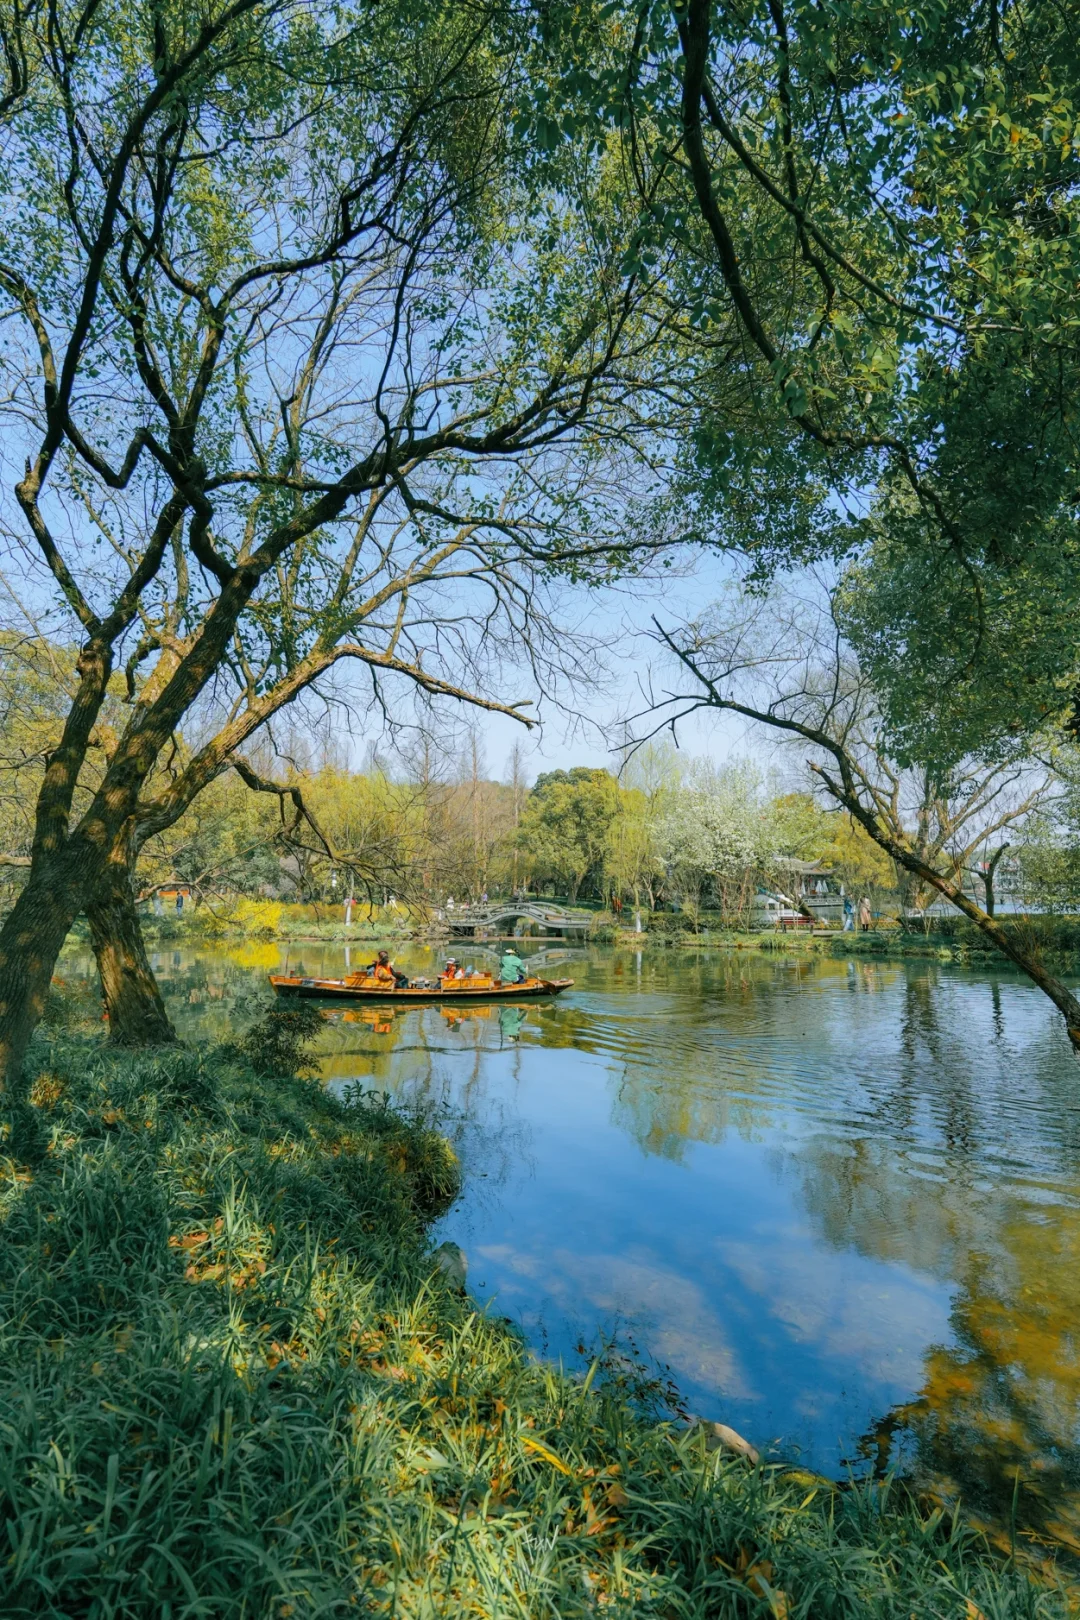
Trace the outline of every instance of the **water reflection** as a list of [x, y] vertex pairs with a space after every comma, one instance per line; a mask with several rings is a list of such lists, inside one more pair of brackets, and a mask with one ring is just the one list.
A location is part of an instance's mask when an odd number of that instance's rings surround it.
[[[726, 1418], [763, 1446], [774, 1440], [818, 1468], [886, 1468], [899, 1460], [924, 1480], [1007, 1523], [1015, 1489], [1019, 1521], [1080, 1547], [1080, 1078], [1051, 1008], [1020, 980], [935, 966], [712, 953], [596, 952], [572, 962], [575, 990], [559, 1003], [420, 1009], [337, 1008], [326, 1023], [321, 1070], [330, 1085], [355, 1079], [434, 1110], [457, 1141], [469, 1174], [467, 1195], [442, 1226], [470, 1252], [470, 1285], [521, 1321], [539, 1348], [571, 1359], [576, 1341], [622, 1325], [672, 1368], [692, 1408]], [[228, 1031], [236, 1003], [284, 959], [276, 946], [255, 944], [236, 952], [162, 952], [155, 963], [180, 1028], [215, 1035]], [[291, 966], [308, 974], [341, 971], [343, 949], [292, 947]], [[409, 971], [430, 970], [431, 957], [419, 951], [402, 957]]]

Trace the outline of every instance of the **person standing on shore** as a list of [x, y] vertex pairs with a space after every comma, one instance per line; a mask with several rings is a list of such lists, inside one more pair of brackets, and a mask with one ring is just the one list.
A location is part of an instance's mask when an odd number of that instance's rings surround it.
[[865, 896], [860, 900], [859, 907], [859, 923], [861, 932], [869, 932], [872, 921], [872, 913], [869, 897]]

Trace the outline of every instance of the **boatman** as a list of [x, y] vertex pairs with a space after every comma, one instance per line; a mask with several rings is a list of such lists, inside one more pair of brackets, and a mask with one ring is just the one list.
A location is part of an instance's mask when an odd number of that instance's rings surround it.
[[503, 984], [517, 984], [525, 981], [526, 975], [525, 966], [523, 961], [512, 946], [508, 946], [502, 956], [500, 964], [500, 978]]

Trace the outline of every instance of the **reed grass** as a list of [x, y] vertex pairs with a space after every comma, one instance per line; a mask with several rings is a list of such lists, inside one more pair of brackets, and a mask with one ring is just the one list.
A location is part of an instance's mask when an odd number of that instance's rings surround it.
[[888, 1488], [835, 1490], [825, 1483], [706, 1452], [701, 1435], [652, 1419], [619, 1383], [573, 1378], [532, 1361], [508, 1324], [485, 1315], [444, 1279], [428, 1252], [424, 1225], [457, 1191], [454, 1158], [435, 1131], [356, 1090], [341, 1099], [292, 1077], [259, 1078], [238, 1049], [121, 1058], [57, 1025], [35, 1048], [24, 1093], [2, 1102], [0, 1194], [0, 1614], [154, 1620], [371, 1615], [497, 1619], [596, 1616], [691, 1620], [719, 1617], [1047, 1620], [1069, 1612], [1063, 1591], [990, 1554], [974, 1532]]

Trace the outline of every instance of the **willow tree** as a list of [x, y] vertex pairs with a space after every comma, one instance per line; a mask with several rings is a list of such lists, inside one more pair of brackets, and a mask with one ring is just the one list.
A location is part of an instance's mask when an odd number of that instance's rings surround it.
[[[376, 45], [385, 11], [339, 18], [327, 37], [300, 9], [242, 0], [214, 11], [160, 8], [142, 16], [111, 6], [48, 12], [30, 47], [37, 57], [26, 96], [10, 111], [4, 155], [5, 245], [0, 281], [8, 295], [8, 436], [26, 449], [26, 471], [13, 490], [30, 544], [82, 630], [77, 689], [38, 797], [29, 878], [0, 935], [0, 1061], [7, 1076], [18, 1070], [64, 934], [111, 864], [125, 865], [133, 805], [160, 752], [219, 667], [241, 619], [295, 545], [395, 472], [401, 450], [389, 416], [348, 427], [328, 409], [307, 469], [297, 470], [306, 445], [261, 464], [258, 418], [274, 398], [288, 421], [289, 372], [340, 303], [384, 321], [403, 274], [445, 258], [492, 155], [484, 134], [497, 90], [478, 16], [395, 18], [417, 48], [401, 83], [388, 84]], [[130, 669], [158, 650], [156, 676], [144, 682], [90, 807], [72, 822], [73, 798], [114, 669], [147, 593], [167, 570], [194, 586], [187, 620], [166, 627], [166, 645], [130, 648]], [[85, 545], [74, 503], [104, 517], [109, 555]], [[271, 499], [249, 524], [243, 497], [254, 479]], [[438, 447], [454, 430], [428, 421], [424, 444]], [[462, 140], [475, 148], [463, 175], [455, 159]]]
[[[576, 11], [553, 17], [548, 38], [568, 96], [631, 129], [642, 183], [662, 164], [670, 180], [654, 218], [657, 242], [678, 244], [686, 287], [702, 311], [730, 299], [774, 419], [771, 457], [759, 452], [759, 493], [731, 512], [732, 528], [764, 573], [824, 553], [853, 559], [843, 629], [872, 683], [887, 754], [902, 771], [922, 767], [924, 783], [945, 784], [969, 767], [992, 773], [1055, 729], [1080, 729], [1080, 637], [1076, 632], [1077, 404], [1080, 375], [1080, 54], [1069, 9], [1033, 0], [1002, 6], [977, 0], [935, 0], [915, 8], [859, 0], [837, 7], [804, 0], [754, 0], [738, 9], [695, 0], [673, 7], [656, 2], [622, 7], [622, 68], [595, 79], [575, 61]], [[723, 422], [705, 418], [687, 459], [689, 476], [731, 484], [744, 468]], [[840, 774], [833, 779], [853, 804], [867, 802]], [[692, 634], [678, 646], [693, 655], [711, 659]]]
[[[874, 686], [894, 755], [947, 774], [964, 758], [1006, 759], [1018, 740], [1077, 725], [1080, 666], [1076, 584], [1080, 345], [1080, 57], [1070, 13], [1040, 0], [1001, 5], [944, 0], [911, 10], [866, 0], [835, 8], [770, 0], [735, 13], [691, 0], [656, 29], [653, 58], [669, 70], [647, 80], [679, 132], [691, 182], [693, 212], [710, 228], [713, 276], [737, 298], [748, 341], [768, 363], [793, 429], [813, 451], [835, 498], [819, 505], [811, 525], [816, 546], [858, 557], [843, 626]], [[793, 319], [778, 324], [761, 302], [752, 275], [761, 233], [748, 245], [730, 203], [733, 174], [756, 187], [777, 242], [788, 243]], [[799, 536], [782, 527], [776, 554], [790, 558]], [[845, 520], [836, 522], [837, 492], [848, 500]]]
[[[696, 0], [672, 8], [655, 1], [624, 8], [622, 62], [601, 79], [580, 72], [572, 12], [550, 26], [553, 59], [562, 62], [565, 92], [636, 131], [642, 180], [661, 162], [672, 179], [655, 222], [659, 240], [677, 242], [703, 307], [725, 292], [793, 433], [821, 452], [815, 464], [833, 482], [894, 480], [924, 518], [923, 544], [948, 541], [960, 555], [986, 548], [992, 515], [1000, 535], [1032, 521], [1032, 499], [1044, 515], [1073, 485], [1075, 414], [1080, 75], [1075, 29], [1066, 10], [1037, 0], [1002, 7], [977, 0], [937, 0], [914, 9], [868, 0], [832, 7], [796, 0], [756, 0], [735, 10]], [[957, 475], [962, 457], [998, 484], [977, 507]], [[941, 428], [948, 423], [957, 437], [942, 455]]]

